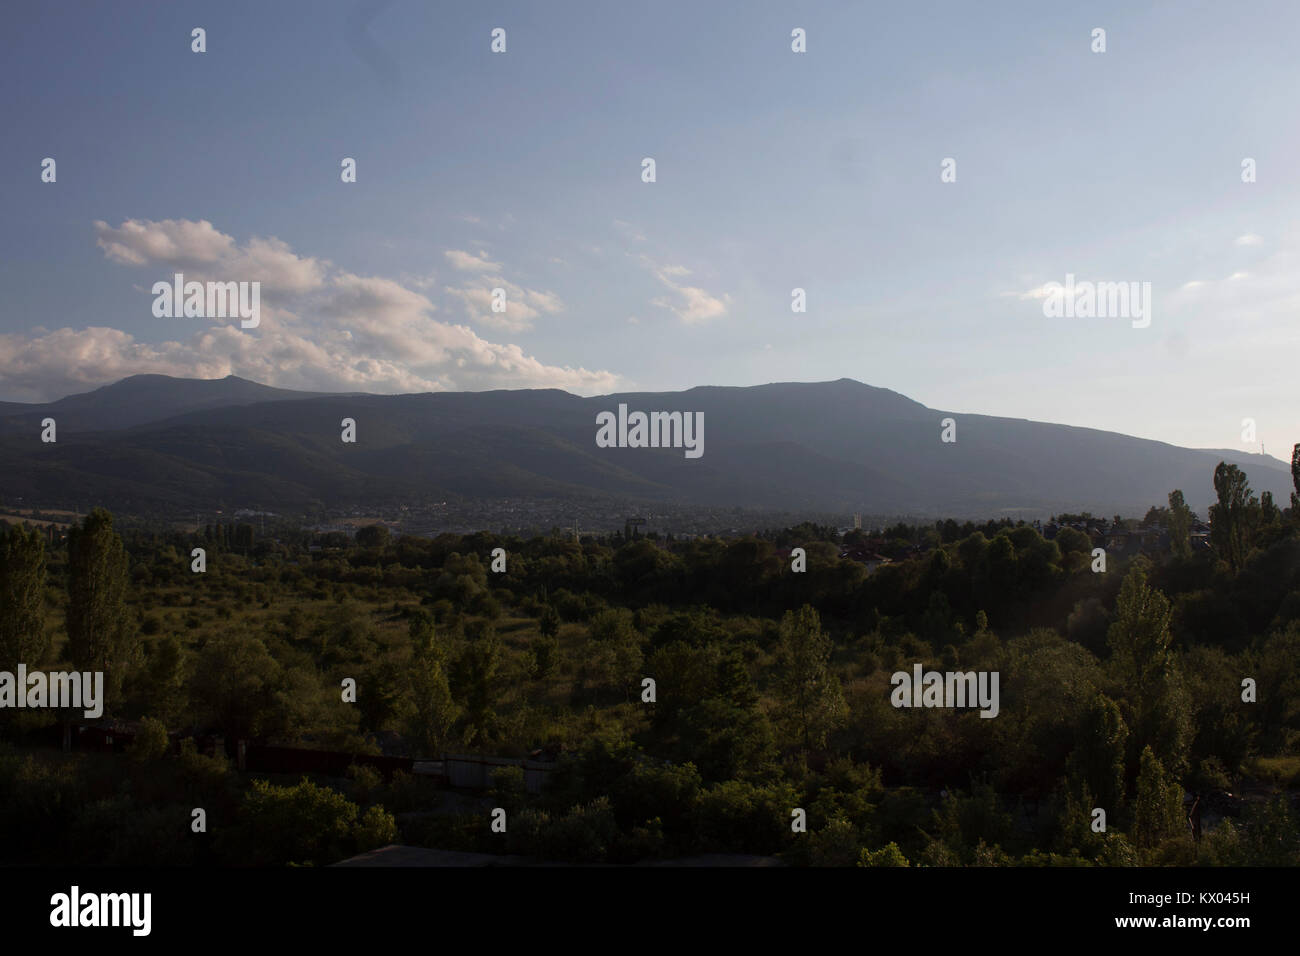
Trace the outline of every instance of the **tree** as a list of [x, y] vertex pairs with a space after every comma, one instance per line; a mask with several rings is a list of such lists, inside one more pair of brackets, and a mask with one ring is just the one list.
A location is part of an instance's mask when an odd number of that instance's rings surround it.
[[1054, 540], [1062, 554], [1081, 553], [1086, 554], [1091, 551], [1092, 542], [1088, 535], [1074, 528], [1068, 526], [1059, 529]]
[[393, 841], [398, 833], [392, 816], [376, 804], [361, 816], [360, 808], [337, 791], [315, 785], [305, 777], [295, 786], [275, 786], [266, 780], [256, 780], [245, 795], [236, 826], [222, 833], [218, 839], [222, 855], [243, 865], [271, 866], [288, 864], [327, 865], [359, 851], [364, 851]]
[[90, 513], [81, 527], [73, 526], [68, 534], [69, 598], [66, 616], [68, 636], [68, 657], [78, 670], [104, 673], [106, 698], [113, 701], [138, 650], [136, 633], [129, 628], [124, 603], [127, 584], [127, 555], [121, 538], [113, 529], [112, 514], [98, 507]]
[[695, 763], [704, 780], [759, 779], [770, 765], [773, 748], [771, 729], [767, 717], [756, 707], [741, 707], [722, 697], [710, 697], [682, 710], [674, 721], [678, 736], [675, 747], [668, 752], [675, 761]]
[[817, 610], [805, 604], [798, 612], [786, 611], [780, 626], [780, 643], [777, 650], [779, 709], [787, 725], [801, 741], [804, 749], [824, 747], [830, 731], [843, 723], [847, 716], [847, 708], [839, 682], [828, 666], [833, 647], [830, 637], [822, 631]]
[[1112, 652], [1114, 662], [1132, 697], [1142, 701], [1152, 683], [1172, 668], [1170, 620], [1173, 614], [1170, 604], [1162, 592], [1147, 585], [1145, 565], [1139, 561], [1122, 581], [1114, 618], [1108, 630], [1108, 644]]
[[0, 535], [0, 648], [0, 669], [13, 672], [20, 662], [33, 667], [41, 665], [48, 646], [42, 609], [46, 570], [44, 544], [38, 533], [26, 531], [22, 525], [14, 525]]
[[445, 666], [445, 652], [433, 639], [431, 626], [428, 641], [416, 646], [409, 674], [410, 695], [415, 707], [411, 725], [412, 733], [428, 755], [439, 753], [448, 741], [460, 709], [453, 701]]
[[1103, 694], [1098, 693], [1084, 713], [1076, 739], [1076, 745], [1067, 764], [1070, 775], [1083, 783], [1089, 793], [1095, 795], [1096, 805], [1107, 809], [1112, 815], [1122, 802], [1124, 793], [1125, 749], [1128, 732], [1118, 705]]
[[539, 630], [542, 635], [547, 638], [554, 638], [558, 635], [561, 621], [559, 616], [553, 606], [547, 604], [544, 608], [539, 620]]
[[1291, 464], [1291, 472], [1295, 490], [1291, 495], [1291, 508], [1293, 518], [1300, 520], [1300, 442], [1293, 447], [1293, 452]]
[[864, 848], [860, 851], [858, 867], [909, 867], [910, 864], [896, 843], [891, 841], [879, 850], [873, 851]]
[[1182, 490], [1175, 490], [1169, 494], [1169, 505], [1168, 528], [1172, 553], [1179, 558], [1185, 558], [1191, 555], [1190, 534], [1192, 516], [1190, 508], [1186, 505]]
[[969, 795], [950, 792], [932, 813], [936, 831], [931, 844], [938, 843], [939, 859], [948, 859], [942, 849], [947, 848], [953, 858], [969, 862], [977, 845], [983, 842], [996, 846], [1009, 838], [1014, 833], [1014, 821], [1012, 815], [1006, 811], [996, 790], [986, 779], [973, 780]]
[[496, 728], [495, 708], [497, 700], [496, 676], [501, 657], [500, 643], [493, 633], [467, 645], [451, 666], [450, 684], [455, 697], [463, 704], [467, 723], [466, 742], [480, 742], [494, 733]]
[[262, 641], [248, 634], [235, 633], [228, 636], [210, 640], [197, 655], [191, 683], [191, 692], [198, 717], [215, 725], [233, 737], [248, 737], [262, 735], [272, 721], [280, 690], [284, 683], [281, 666], [271, 655]]
[[135, 713], [149, 715], [171, 727], [188, 709], [189, 699], [186, 685], [188, 656], [180, 640], [173, 634], [153, 642], [141, 668], [137, 669], [129, 685], [128, 699]]
[[1234, 572], [1243, 567], [1260, 518], [1260, 504], [1251, 491], [1246, 475], [1237, 466], [1221, 461], [1215, 470], [1214, 485], [1219, 501], [1210, 507], [1211, 534], [1217, 552], [1228, 561]]
[[140, 763], [147, 763], [167, 755], [170, 742], [166, 726], [160, 721], [151, 717], [146, 717], [141, 721], [140, 728], [128, 749], [131, 759]]
[[1163, 524], [1167, 524], [1170, 516], [1169, 509], [1156, 506], [1151, 506], [1146, 514], [1140, 523], [1140, 528], [1148, 528], [1157, 526]]
[[1150, 747], [1144, 747], [1141, 755], [1135, 806], [1134, 834], [1136, 843], [1143, 847], [1151, 847], [1167, 837], [1177, 834], [1181, 828], [1182, 804], [1182, 787], [1164, 768]]
[[383, 548], [389, 543], [390, 533], [388, 526], [380, 524], [373, 524], [361, 528], [357, 531], [355, 539], [357, 546], [363, 548]]
[[1171, 770], [1179, 773], [1185, 768], [1191, 729], [1189, 697], [1178, 673], [1172, 648], [1171, 606], [1164, 594], [1146, 584], [1147, 562], [1139, 559], [1121, 584], [1114, 620], [1108, 630], [1108, 643], [1112, 652], [1112, 666], [1125, 687], [1130, 716], [1130, 754], [1136, 754], [1136, 747], [1150, 745]]
[[1261, 529], [1272, 527], [1281, 521], [1281, 511], [1275, 504], [1271, 491], [1264, 491], [1260, 497], [1260, 516], [1259, 525]]

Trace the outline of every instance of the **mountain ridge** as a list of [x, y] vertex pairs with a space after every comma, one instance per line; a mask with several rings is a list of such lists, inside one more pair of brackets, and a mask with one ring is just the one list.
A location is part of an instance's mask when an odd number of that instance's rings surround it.
[[[933, 409], [899, 393], [845, 378], [828, 382], [696, 387], [680, 392], [634, 392], [582, 397], [555, 388], [402, 394], [318, 393], [275, 388], [234, 376], [213, 380], [134, 375], [96, 390], [41, 404], [0, 405], [0, 500], [60, 501], [92, 495], [117, 506], [177, 508], [237, 506], [287, 510], [315, 503], [411, 502], [434, 498], [576, 498], [781, 511], [889, 513], [965, 517], [1008, 511], [1126, 513], [1164, 503], [1168, 493], [1178, 487], [1201, 512], [1213, 498], [1212, 473], [1220, 458], [1244, 465], [1254, 489], [1285, 503], [1291, 487], [1289, 464], [1255, 453], [1192, 449], [1100, 429]], [[681, 449], [596, 447], [596, 414], [624, 402], [630, 410], [702, 412], [704, 455], [688, 460]], [[58, 422], [58, 442], [40, 442], [40, 421], [49, 416]], [[340, 441], [342, 418], [356, 420], [356, 444]], [[941, 419], [957, 421], [956, 442], [941, 442]]]

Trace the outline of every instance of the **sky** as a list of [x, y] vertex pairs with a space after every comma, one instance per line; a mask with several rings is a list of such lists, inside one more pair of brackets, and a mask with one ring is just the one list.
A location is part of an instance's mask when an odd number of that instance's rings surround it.
[[[1300, 5], [1290, 2], [1020, 3], [702, 2], [392, 2], [13, 3], [0, 30], [0, 400], [43, 402], [142, 372], [208, 378], [233, 374], [282, 387], [383, 393], [549, 387], [585, 394], [854, 378], [941, 409], [1095, 427], [1190, 446], [1288, 453], [1300, 436], [1296, 359], [1300, 352], [1300, 125], [1293, 120], [1300, 77]], [[262, 314], [255, 330], [225, 318], [155, 318], [151, 286], [179, 272], [196, 281], [260, 281]], [[1043, 290], [1071, 274], [1080, 281], [1151, 283], [1150, 325], [1119, 317], [1048, 317]], [[341, 181], [343, 158], [356, 160], [356, 182]], [[805, 289], [807, 312], [792, 311], [792, 289]], [[192, 51], [193, 28], [206, 30], [206, 52]], [[494, 288], [505, 289], [506, 312], [491, 311]], [[805, 30], [806, 53], [791, 50], [793, 29]], [[493, 29], [505, 30], [506, 52], [491, 51]], [[42, 182], [44, 158], [56, 160], [56, 181]], [[956, 181], [941, 181], [944, 160], [955, 159]], [[644, 158], [655, 159], [655, 182], [643, 182]], [[1255, 182], [1243, 182], [1243, 159], [1254, 160]]]

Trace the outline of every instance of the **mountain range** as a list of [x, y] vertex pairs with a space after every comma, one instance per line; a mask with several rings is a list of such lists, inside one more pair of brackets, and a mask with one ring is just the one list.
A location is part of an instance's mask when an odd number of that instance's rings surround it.
[[[1272, 457], [1238, 451], [1189, 449], [1101, 430], [932, 409], [892, 391], [849, 380], [581, 397], [554, 389], [388, 395], [310, 393], [274, 388], [236, 377], [204, 381], [140, 374], [89, 392], [42, 404], [0, 403], [0, 504], [53, 507], [98, 503], [135, 513], [224, 508], [275, 510], [385, 506], [441, 500], [550, 498], [642, 502], [649, 506], [731, 507], [788, 512], [970, 517], [1035, 516], [1065, 511], [1139, 515], [1178, 487], [1201, 516], [1214, 498], [1211, 475], [1220, 459], [1242, 465], [1254, 489], [1285, 505], [1292, 489], [1289, 465]], [[631, 410], [703, 413], [703, 455], [688, 459], [680, 448], [598, 448], [596, 416], [622, 404]], [[57, 442], [41, 442], [42, 421], [56, 421]], [[340, 440], [345, 417], [356, 421], [356, 443]], [[955, 442], [940, 440], [944, 418], [956, 421]]]

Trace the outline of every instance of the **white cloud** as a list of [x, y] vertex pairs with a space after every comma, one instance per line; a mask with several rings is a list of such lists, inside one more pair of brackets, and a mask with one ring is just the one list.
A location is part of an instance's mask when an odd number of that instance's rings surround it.
[[505, 312], [493, 312], [492, 307], [494, 296], [493, 288], [467, 287], [462, 288], [446, 287], [445, 291], [461, 300], [467, 312], [474, 321], [487, 326], [515, 332], [529, 330], [540, 313], [525, 303], [520, 295], [511, 295], [507, 286], [498, 286], [506, 291]]
[[1233, 243], [1238, 246], [1257, 246], [1262, 245], [1264, 240], [1260, 235], [1253, 234], [1245, 234], [1236, 238]]
[[501, 265], [488, 259], [485, 255], [480, 256], [460, 250], [446, 250], [445, 255], [455, 269], [463, 271], [495, 273], [501, 271]]
[[[188, 280], [255, 281], [262, 283], [262, 294], [272, 298], [303, 293], [319, 288], [330, 265], [327, 261], [297, 256], [286, 243], [274, 238], [252, 238], [240, 249], [232, 236], [221, 233], [208, 221], [168, 220], [157, 222], [145, 220], [127, 220], [115, 229], [101, 220], [94, 223], [98, 244], [110, 261], [133, 266], [155, 265], [184, 272]], [[171, 276], [159, 275], [160, 280]]]
[[[543, 364], [516, 345], [485, 340], [467, 326], [436, 320], [436, 302], [404, 282], [342, 271], [326, 261], [296, 255], [288, 245], [275, 239], [251, 239], [241, 245], [206, 222], [129, 220], [115, 229], [97, 221], [97, 242], [110, 262], [184, 271], [187, 278], [263, 282], [262, 323], [254, 330], [196, 319], [160, 319], [176, 331], [164, 342], [145, 342], [124, 331], [107, 327], [34, 329], [29, 333], [0, 335], [0, 378], [8, 400], [47, 401], [143, 372], [212, 379], [232, 374], [277, 386], [301, 389], [394, 392], [496, 388], [553, 387], [587, 395], [614, 392], [619, 378], [611, 372]], [[525, 317], [564, 308], [557, 295], [504, 283]]]
[[[497, 275], [488, 275], [461, 287], [446, 286], [444, 290], [447, 294], [459, 299], [469, 317], [478, 324], [508, 332], [528, 331], [542, 314], [555, 314], [564, 311], [563, 301], [553, 292], [522, 287]], [[493, 312], [494, 290], [499, 288], [505, 292], [505, 312]]]
[[[1194, 280], [1186, 283], [1173, 293], [1168, 302], [1169, 309], [1188, 318], [1209, 322], [1211, 328], [1225, 330], [1233, 346], [1244, 341], [1266, 343], [1268, 333], [1276, 337], [1279, 331], [1293, 326], [1290, 318], [1300, 306], [1300, 233], [1279, 240], [1275, 250], [1251, 264], [1250, 271], [1235, 270], [1218, 278]], [[1227, 347], [1229, 342], [1220, 342], [1219, 348]], [[1256, 340], [1256, 331], [1263, 337]]]
[[142, 265], [152, 261], [170, 264], [192, 264], [216, 262], [229, 256], [235, 247], [233, 238], [219, 232], [207, 219], [196, 222], [186, 220], [142, 221], [131, 219], [115, 229], [102, 220], [93, 222], [98, 245], [109, 259], [123, 264]]
[[1020, 301], [1041, 300], [1047, 298], [1059, 283], [1054, 284], [1049, 282], [1023, 291], [1011, 291], [998, 293], [1002, 297], [1017, 297]]
[[675, 280], [690, 274], [690, 270], [680, 265], [659, 265], [646, 256], [640, 255], [640, 260], [662, 284], [673, 292], [675, 296], [655, 298], [651, 304], [672, 311], [683, 323], [692, 324], [712, 320], [726, 315], [731, 302], [730, 294], [715, 295], [700, 287], [681, 284]]

